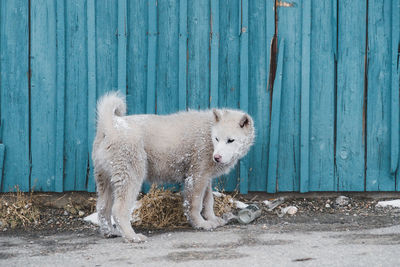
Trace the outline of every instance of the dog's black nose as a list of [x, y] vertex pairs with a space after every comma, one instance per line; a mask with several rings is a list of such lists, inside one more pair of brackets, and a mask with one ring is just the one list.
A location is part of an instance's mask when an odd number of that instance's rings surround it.
[[218, 154], [216, 154], [214, 155], [214, 159], [216, 162], [220, 162], [222, 158], [222, 156]]

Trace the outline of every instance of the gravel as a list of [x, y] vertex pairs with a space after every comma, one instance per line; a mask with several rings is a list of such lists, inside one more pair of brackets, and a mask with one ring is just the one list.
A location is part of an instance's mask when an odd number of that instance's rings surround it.
[[[291, 231], [303, 229], [305, 224], [314, 224], [313, 230], [319, 230], [324, 231], [328, 230], [335, 231], [340, 231], [348, 229], [383, 227], [400, 224], [400, 209], [388, 207], [382, 208], [376, 206], [377, 202], [382, 199], [370, 199], [359, 197], [346, 196], [346, 205], [342, 202], [338, 203], [336, 196], [312, 199], [300, 198], [285, 198], [284, 202], [272, 210], [268, 210], [263, 203], [266, 199], [254, 198], [250, 199], [246, 196], [239, 196], [235, 197], [247, 204], [255, 203], [263, 208], [262, 215], [250, 224], [260, 224], [269, 229], [274, 229], [277, 231]], [[93, 195], [89, 195], [78, 203], [69, 200], [64, 206], [56, 205], [43, 205], [39, 206], [40, 214], [40, 220], [34, 224], [29, 225], [24, 227], [20, 225], [13, 228], [8, 227], [3, 224], [0, 225], [0, 235], [5, 234], [44, 232], [97, 232], [97, 227], [83, 220], [83, 217], [88, 215], [94, 212], [95, 206], [93, 199]], [[293, 215], [282, 214], [281, 210], [292, 205], [299, 210]], [[144, 229], [136, 229], [142, 233], [154, 232], [154, 229]], [[238, 222], [234, 221], [229, 224], [241, 227]], [[155, 231], [164, 231], [159, 229]]]

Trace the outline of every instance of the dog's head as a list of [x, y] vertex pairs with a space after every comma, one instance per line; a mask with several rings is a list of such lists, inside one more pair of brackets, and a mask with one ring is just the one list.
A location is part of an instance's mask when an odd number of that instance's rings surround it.
[[213, 157], [214, 162], [221, 164], [229, 164], [234, 163], [239, 159], [246, 155], [254, 141], [254, 124], [252, 118], [247, 114], [243, 112], [235, 110], [221, 110], [213, 109], [214, 123], [212, 127], [212, 140], [214, 148]]

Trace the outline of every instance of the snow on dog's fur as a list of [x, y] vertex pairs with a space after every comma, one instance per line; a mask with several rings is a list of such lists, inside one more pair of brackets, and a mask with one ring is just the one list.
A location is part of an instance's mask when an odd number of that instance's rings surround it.
[[[220, 175], [227, 173], [232, 169], [239, 159], [246, 155], [253, 143], [254, 137], [254, 127], [252, 118], [247, 114], [237, 110], [221, 109], [182, 112], [170, 115], [137, 115], [125, 116], [126, 110], [125, 100], [118, 92], [111, 92], [102, 97], [99, 101], [97, 107], [97, 132], [93, 147], [93, 157], [95, 177], [98, 194], [97, 208], [101, 232], [106, 236], [122, 235], [127, 241], [138, 242], [145, 240], [145, 236], [135, 233], [130, 224], [131, 210], [143, 183], [146, 179], [151, 182], [184, 182], [185, 186], [184, 195], [184, 205], [185, 213], [189, 221], [194, 228], [211, 229], [224, 225], [225, 221], [214, 214], [211, 180]], [[115, 230], [111, 222], [112, 215], [117, 227]]]

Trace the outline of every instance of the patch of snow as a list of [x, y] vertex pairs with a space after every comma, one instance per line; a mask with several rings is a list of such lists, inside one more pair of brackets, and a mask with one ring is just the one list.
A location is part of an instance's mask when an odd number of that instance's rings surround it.
[[262, 203], [267, 206], [271, 205], [272, 202], [268, 200], [264, 200]]
[[386, 207], [390, 206], [396, 208], [400, 208], [400, 199], [396, 199], [396, 200], [383, 201], [379, 201], [376, 206], [379, 207]]
[[217, 197], [221, 197], [226, 196], [224, 194], [217, 191], [213, 191], [213, 195]]
[[98, 217], [98, 213], [96, 212], [92, 214], [85, 217], [84, 220], [84, 221], [97, 225], [99, 225]]
[[246, 204], [240, 201], [235, 200], [234, 202], [237, 208], [242, 209], [246, 208], [248, 205], [249, 204]]

